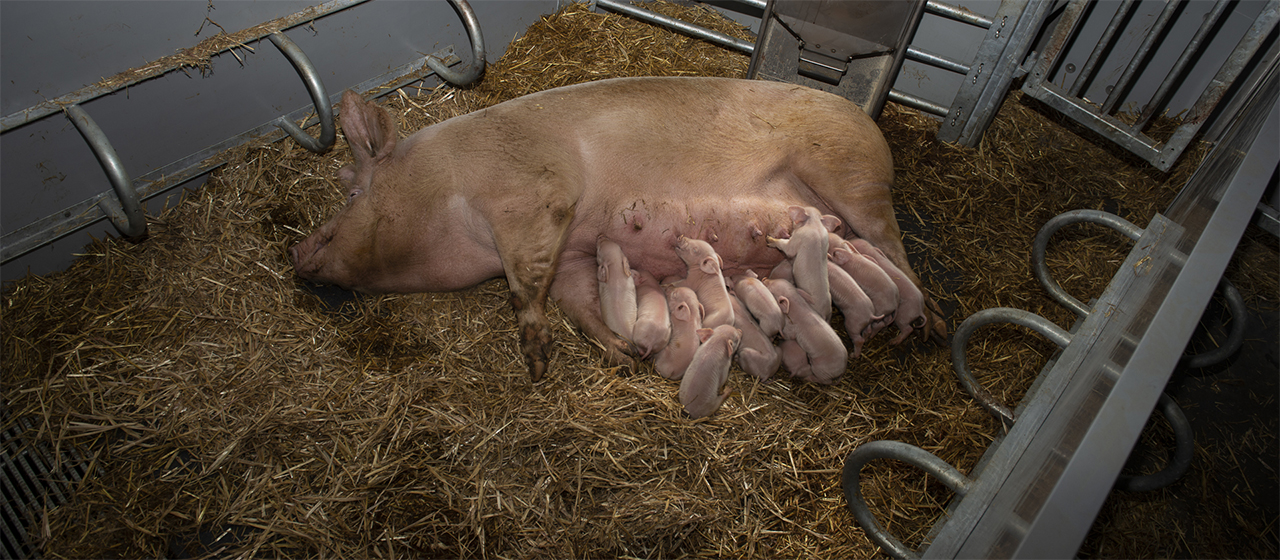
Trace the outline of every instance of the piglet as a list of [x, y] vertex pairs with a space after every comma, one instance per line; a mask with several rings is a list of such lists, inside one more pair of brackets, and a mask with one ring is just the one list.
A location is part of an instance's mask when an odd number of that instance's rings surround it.
[[679, 398], [687, 413], [694, 419], [705, 417], [715, 412], [730, 395], [731, 389], [727, 384], [731, 361], [740, 344], [741, 331], [729, 325], [721, 325], [713, 329], [701, 328], [697, 332], [701, 342], [681, 380], [679, 391]]
[[792, 261], [792, 272], [796, 287], [810, 294], [816, 311], [825, 319], [829, 320], [831, 315], [831, 303], [826, 264], [829, 245], [828, 230], [839, 227], [840, 221], [833, 216], [822, 216], [817, 208], [811, 207], [789, 206], [788, 210], [793, 226], [790, 237], [786, 239], [780, 239], [770, 236], [766, 238], [767, 244], [780, 250]]
[[627, 258], [618, 244], [602, 235], [597, 238], [597, 248], [596, 255], [598, 267], [597, 277], [602, 318], [605, 324], [615, 333], [626, 340], [630, 340], [637, 315], [636, 290]]
[[[733, 291], [731, 295], [736, 297], [758, 324], [764, 335], [770, 339], [781, 331], [783, 320], [781, 311], [772, 295], [760, 280], [755, 272], [749, 269], [747, 271], [731, 278], [733, 285]], [[742, 328], [738, 323], [737, 318], [738, 310], [735, 306], [735, 326]]]
[[665, 378], [676, 380], [681, 379], [700, 343], [696, 331], [702, 327], [704, 311], [694, 291], [686, 287], [676, 287], [667, 294], [671, 326], [671, 337], [664, 349], [656, 354], [654, 365], [656, 371]]
[[680, 236], [675, 247], [676, 252], [687, 266], [686, 278], [678, 284], [694, 290], [699, 302], [706, 308], [702, 326], [708, 328], [733, 324], [733, 311], [721, 268], [722, 264], [721, 258], [706, 241]]
[[849, 274], [833, 262], [827, 261], [832, 300], [843, 316], [845, 328], [854, 346], [849, 358], [857, 358], [872, 327], [872, 323], [881, 321], [883, 317], [874, 315], [874, 309], [871, 299]]
[[635, 283], [637, 303], [637, 314], [632, 333], [632, 340], [642, 359], [661, 351], [667, 344], [671, 334], [670, 314], [665, 294], [655, 277], [646, 271], [632, 269], [632, 277]]
[[786, 317], [782, 334], [784, 339], [793, 341], [802, 348], [806, 357], [805, 363], [788, 359], [788, 354], [794, 355], [794, 348], [784, 344], [782, 349], [784, 361], [793, 375], [817, 383], [830, 384], [844, 372], [848, 362], [848, 353], [831, 325], [814, 310], [809, 302], [809, 295], [785, 280], [770, 278], [763, 281], [775, 298]]
[[[743, 371], [756, 377], [762, 381], [768, 380], [779, 368], [781, 361], [781, 355], [777, 346], [773, 345], [772, 339], [752, 317], [741, 298], [731, 295], [730, 299], [734, 309], [735, 327], [741, 331], [741, 339], [736, 356], [737, 362]], [[766, 292], [776, 307], [776, 302], [766, 288]], [[778, 317], [781, 318], [781, 310]]]
[[846, 242], [842, 246], [831, 250], [829, 258], [849, 274], [872, 300], [875, 315], [883, 317], [880, 321], [873, 323], [871, 336], [881, 328], [892, 321], [899, 302], [899, 292], [897, 286], [887, 272], [869, 257], [860, 253], [850, 244]]
[[923, 306], [924, 297], [921, 291], [887, 257], [882, 251], [863, 239], [856, 239], [850, 242], [856, 250], [874, 260], [890, 277], [898, 289], [899, 297], [899, 304], [895, 314], [894, 323], [900, 331], [899, 335], [890, 342], [896, 345], [901, 343], [916, 329], [922, 328], [927, 322]]

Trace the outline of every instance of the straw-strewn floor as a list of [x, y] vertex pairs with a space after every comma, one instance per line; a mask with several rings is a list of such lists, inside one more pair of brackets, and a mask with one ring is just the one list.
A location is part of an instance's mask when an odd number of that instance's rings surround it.
[[[351, 158], [345, 144], [320, 157], [285, 141], [250, 147], [179, 205], [151, 219], [151, 238], [137, 245], [111, 240], [93, 244], [68, 271], [9, 284], [3, 291], [3, 395], [12, 417], [33, 416], [41, 427], [29, 437], [93, 452], [92, 474], [67, 505], [49, 511], [30, 527], [47, 557], [138, 557], [191, 554], [368, 557], [866, 557], [880, 554], [847, 512], [838, 479], [845, 455], [862, 442], [887, 438], [921, 445], [968, 473], [999, 426], [964, 393], [951, 370], [947, 349], [929, 346], [891, 348], [882, 333], [832, 388], [782, 380], [764, 386], [734, 370], [734, 395], [714, 417], [693, 423], [682, 416], [675, 385], [645, 366], [636, 371], [604, 367], [600, 353], [553, 309], [558, 351], [546, 381], [532, 386], [519, 356], [505, 283], [499, 279], [460, 293], [353, 298], [332, 306], [294, 276], [284, 250], [331, 215], [343, 200], [334, 172]], [[936, 122], [891, 104], [880, 121], [896, 154], [896, 202], [914, 264], [956, 323], [975, 311], [1000, 305], [1028, 309], [1068, 327], [1071, 316], [1045, 298], [1029, 272], [1030, 239], [1045, 220], [1065, 210], [1103, 207], [1142, 226], [1169, 203], [1203, 153], [1193, 153], [1168, 176], [1154, 172], [1043, 117], [1013, 95], [978, 149], [961, 149], [935, 141]], [[472, 89], [401, 90], [384, 99], [409, 130], [535, 90], [624, 74], [744, 75], [746, 57], [638, 22], [573, 6], [532, 26]], [[1208, 532], [1143, 522], [1161, 509], [1158, 492], [1136, 519], [1120, 506], [1090, 538], [1109, 543], [1083, 552], [1116, 556], [1276, 556], [1276, 522], [1246, 498], [1202, 507]], [[871, 466], [863, 489], [884, 524], [915, 547], [952, 495], [913, 469], [886, 462]], [[981, 380], [1006, 402], [1016, 403], [1052, 352], [1050, 344], [1013, 327], [985, 329], [973, 342], [970, 361]], [[1120, 236], [1082, 226], [1059, 234], [1050, 264], [1069, 291], [1084, 297], [1098, 295], [1130, 248]], [[1276, 240], [1250, 234], [1230, 274], [1254, 306], [1276, 305]], [[747, 32], [707, 11], [663, 5], [660, 10], [746, 38]], [[1206, 459], [1182, 482], [1216, 492], [1205, 472], [1232, 466]], [[1275, 449], [1276, 418], [1257, 420], [1256, 438], [1263, 449]], [[1260, 536], [1239, 544], [1237, 534]]]

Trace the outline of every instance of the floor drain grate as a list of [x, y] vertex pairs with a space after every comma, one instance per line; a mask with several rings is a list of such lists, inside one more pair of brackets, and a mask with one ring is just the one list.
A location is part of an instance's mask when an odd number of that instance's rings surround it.
[[34, 431], [35, 423], [31, 418], [21, 418], [10, 424], [6, 409], [0, 404], [0, 426], [7, 426], [0, 435], [0, 490], [3, 494], [3, 508], [0, 512], [0, 556], [7, 558], [30, 558], [34, 556], [28, 537], [28, 528], [32, 527], [46, 507], [55, 507], [69, 501], [71, 491], [83, 478], [89, 463], [88, 459], [80, 449], [74, 447], [61, 450], [60, 457], [56, 457], [53, 448], [45, 442], [32, 441], [27, 435]]

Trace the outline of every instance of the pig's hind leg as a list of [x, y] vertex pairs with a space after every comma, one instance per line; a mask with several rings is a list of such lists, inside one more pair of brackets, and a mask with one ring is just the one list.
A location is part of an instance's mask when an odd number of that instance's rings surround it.
[[551, 287], [550, 296], [575, 325], [585, 334], [599, 343], [605, 351], [606, 360], [612, 365], [630, 364], [631, 358], [627, 355], [636, 353], [630, 343], [621, 338], [604, 323], [601, 312], [595, 260], [593, 256], [566, 256], [562, 258], [561, 263]]

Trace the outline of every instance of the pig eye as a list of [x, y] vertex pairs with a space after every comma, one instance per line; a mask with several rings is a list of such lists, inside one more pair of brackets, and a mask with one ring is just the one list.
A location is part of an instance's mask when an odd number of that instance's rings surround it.
[[348, 194], [348, 201], [350, 201], [362, 193], [362, 189], [351, 189]]

